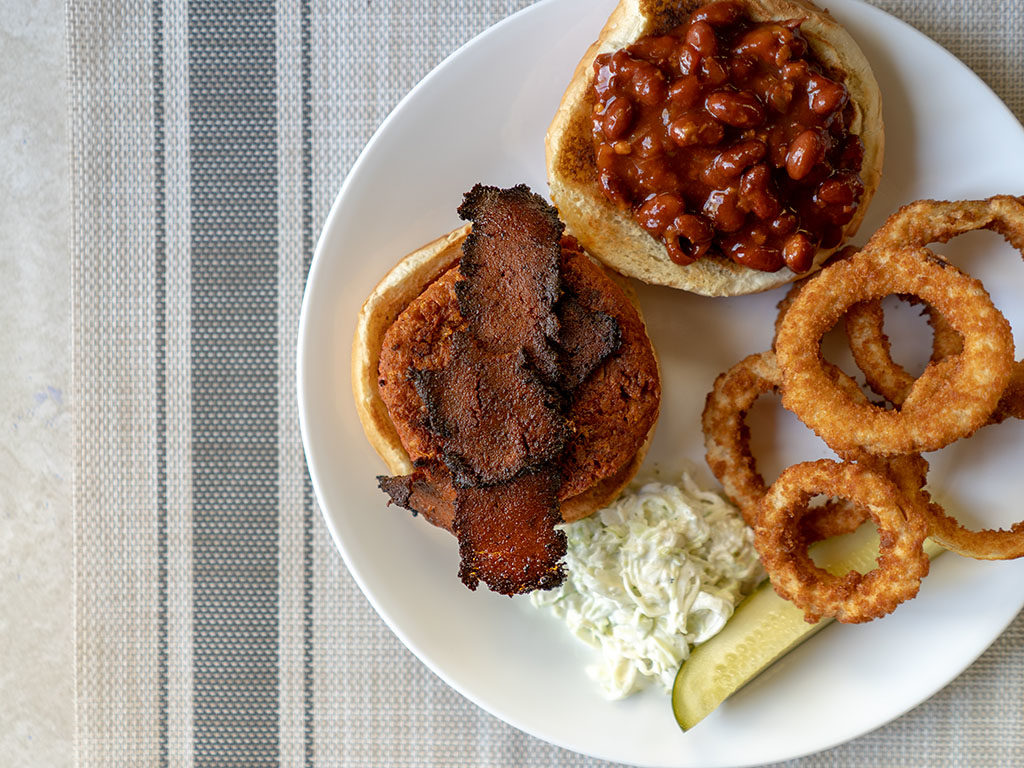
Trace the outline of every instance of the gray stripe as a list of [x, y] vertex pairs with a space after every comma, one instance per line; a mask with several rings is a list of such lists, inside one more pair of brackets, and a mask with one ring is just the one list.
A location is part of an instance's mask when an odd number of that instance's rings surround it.
[[196, 765], [276, 765], [279, 757], [278, 706], [277, 419], [277, 211], [275, 13], [274, 2], [194, 0], [188, 7], [191, 157], [193, 417], [194, 716]]
[[163, 43], [163, 0], [154, 0], [152, 11], [153, 118], [154, 124], [154, 184], [155, 336], [156, 367], [155, 376], [156, 422], [156, 513], [157, 557], [157, 673], [158, 695], [158, 763], [161, 768], [168, 767], [168, 556], [167, 431], [167, 310], [165, 163]]
[[[314, 509], [312, 483], [307, 469], [304, 475], [303, 534], [303, 642], [304, 654], [303, 677], [304, 727], [304, 750], [305, 764], [312, 768], [315, 758], [315, 741], [313, 699], [313, 515]], [[301, 7], [301, 84], [302, 194], [302, 211], [303, 283], [308, 276], [313, 250], [312, 188], [312, 91], [311, 22], [312, 12], [310, 0], [303, 0]]]

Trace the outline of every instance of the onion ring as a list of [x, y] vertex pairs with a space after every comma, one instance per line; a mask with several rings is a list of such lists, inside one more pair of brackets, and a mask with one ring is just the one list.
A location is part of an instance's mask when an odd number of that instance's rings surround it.
[[[774, 329], [776, 338], [783, 317], [804, 284], [816, 275], [812, 274], [792, 283], [786, 293], [776, 306], [777, 312]], [[847, 258], [858, 252], [858, 247], [850, 245], [846, 245], [831, 256], [822, 264], [822, 269], [836, 262]], [[773, 338], [773, 350], [774, 348], [774, 336]]]
[[[776, 341], [777, 360], [783, 377], [782, 402], [837, 452], [859, 449], [882, 455], [923, 452], [937, 449], [972, 433], [988, 421], [1010, 379], [1013, 362], [1013, 340], [1009, 324], [992, 304], [982, 284], [924, 249], [905, 248], [894, 250], [864, 250], [821, 271], [804, 285], [783, 318]], [[820, 339], [853, 304], [895, 293], [910, 293], [935, 306], [963, 338], [963, 352], [929, 365], [915, 382], [899, 412], [852, 400], [827, 372], [820, 355]]]
[[[707, 397], [702, 422], [708, 466], [722, 485], [727, 496], [736, 504], [748, 525], [753, 526], [760, 501], [767, 491], [767, 483], [757, 469], [755, 459], [750, 449], [750, 432], [744, 420], [747, 413], [759, 396], [780, 391], [781, 380], [774, 353], [769, 351], [748, 356], [719, 376]], [[844, 500], [831, 500], [809, 510], [801, 519], [801, 536], [809, 543], [855, 531], [867, 518], [867, 512], [862, 507]], [[835, 367], [832, 372], [840, 386], [854, 398], [865, 398], [857, 383]], [[859, 451], [853, 459], [869, 463], [879, 471], [889, 471], [889, 461]], [[924, 471], [909, 476], [909, 485], [919, 488], [924, 484]], [[902, 461], [896, 468], [895, 477], [906, 474], [902, 469], [908, 462]], [[893, 461], [912, 458], [895, 456]]]
[[974, 531], [967, 529], [935, 502], [924, 486], [929, 464], [921, 455], [908, 454], [884, 459], [861, 454], [856, 457], [857, 461], [877, 470], [887, 472], [904, 494], [918, 505], [926, 520], [929, 537], [946, 549], [967, 557], [984, 560], [1000, 560], [1015, 559], [1024, 555], [1024, 521], [1017, 522], [1008, 529], [987, 529]]
[[[748, 356], [718, 377], [707, 397], [702, 417], [707, 463], [712, 472], [722, 485], [726, 494], [737, 506], [748, 525], [754, 526], [758, 506], [768, 487], [763, 477], [757, 470], [756, 461], [750, 449], [750, 433], [744, 417], [757, 399], [764, 394], [780, 392], [781, 380], [774, 353], [769, 351]], [[815, 509], [805, 517], [804, 533], [810, 542], [852, 531], [864, 521], [867, 514], [854, 505], [828, 503]], [[832, 371], [840, 387], [852, 398], [865, 398], [857, 384], [837, 368]]]
[[757, 470], [755, 460], [750, 450], [750, 433], [745, 421], [745, 416], [759, 396], [778, 392], [780, 380], [774, 352], [751, 354], [717, 377], [706, 399], [702, 420], [707, 463], [712, 472], [722, 485], [726, 494], [739, 509], [748, 525], [753, 525], [758, 505], [768, 486]]
[[[984, 200], [955, 201], [920, 200], [902, 207], [888, 218], [866, 244], [865, 249], [887, 249], [910, 246], [922, 247], [935, 242], [946, 242], [957, 236], [980, 228], [997, 232], [1024, 256], [1024, 198], [1000, 194]], [[914, 380], [902, 367], [892, 361], [887, 340], [882, 330], [881, 307], [876, 301], [866, 307], [852, 307], [847, 319], [847, 331], [855, 359], [872, 389], [897, 406], [901, 404]], [[992, 424], [1009, 417], [1024, 418], [1024, 359], [1016, 363], [1012, 384], [1004, 393], [992, 416]], [[948, 331], [948, 324], [936, 313], [930, 312], [930, 321], [935, 331], [932, 362], [958, 352], [958, 336]]]
[[1017, 522], [1008, 529], [997, 529], [971, 530], [966, 528], [934, 501], [924, 486], [929, 466], [927, 461], [917, 453], [891, 457], [884, 459], [867, 454], [858, 453], [848, 457], [876, 471], [887, 473], [905, 495], [915, 503], [924, 515], [928, 528], [928, 536], [944, 548], [964, 556], [982, 560], [1008, 560], [1024, 556], [1024, 521]]
[[[861, 623], [888, 614], [900, 603], [917, 595], [922, 578], [928, 573], [930, 561], [922, 546], [929, 530], [918, 507], [906, 496], [892, 479], [863, 465], [821, 460], [794, 465], [786, 469], [769, 489], [762, 501], [754, 530], [756, 546], [776, 592], [803, 610], [807, 621], [813, 623], [825, 616], [845, 623]], [[853, 570], [842, 576], [834, 575], [817, 566], [808, 554], [805, 541], [793, 528], [807, 510], [810, 498], [818, 493], [849, 500], [863, 506], [880, 529], [880, 544], [877, 568], [863, 575]]]
[[[853, 358], [872, 390], [896, 406], [902, 405], [916, 378], [892, 359], [889, 338], [883, 331], [884, 313], [880, 300], [855, 303], [849, 310], [844, 319], [846, 332]], [[958, 354], [962, 351], [962, 339], [945, 319], [926, 303], [924, 311], [933, 330], [933, 342], [930, 362], [936, 362], [947, 356]], [[900, 299], [917, 304], [915, 297], [902, 295]]]
[[919, 456], [909, 457], [897, 457], [900, 461], [892, 476], [905, 494], [916, 499], [928, 526], [929, 537], [944, 548], [963, 556], [981, 560], [1003, 560], [1014, 559], [1024, 556], [1024, 521], [1017, 522], [1008, 529], [994, 529], [972, 530], [966, 528], [933, 500], [930, 494], [923, 486], [928, 467], [927, 461]]
[[978, 229], [989, 229], [1001, 235], [1020, 252], [1024, 253], [1024, 199], [1008, 195], [997, 195], [984, 200], [958, 201], [920, 200], [901, 207], [872, 235], [864, 249], [887, 249], [911, 246], [922, 247], [935, 242], [946, 242], [959, 235]]
[[930, 498], [926, 491], [922, 490], [925, 495], [924, 513], [928, 524], [930, 537], [945, 548], [964, 556], [982, 560], [1003, 560], [1014, 559], [1024, 556], [1024, 521], [1017, 522], [1008, 529], [995, 529], [969, 530]]

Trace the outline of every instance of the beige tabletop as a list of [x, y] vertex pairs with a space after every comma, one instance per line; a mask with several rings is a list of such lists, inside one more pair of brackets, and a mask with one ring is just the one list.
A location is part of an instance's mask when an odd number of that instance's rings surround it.
[[71, 413], [71, 332], [66, 68], [63, 3], [59, 0], [6, 0], [0, 6], [0, 145], [0, 282], [4, 287], [0, 308], [0, 411], [3, 415], [3, 436], [0, 440], [0, 632], [0, 763], [9, 766], [51, 766], [65, 768], [74, 764], [74, 690]]
[[[80, 713], [76, 735], [75, 543], [72, 504], [74, 485], [72, 374], [72, 232], [68, 130], [68, 63], [64, 4], [58, 0], [0, 0], [0, 270], [0, 359], [3, 363], [0, 397], [4, 434], [0, 449], [0, 753], [2, 766], [68, 766], [78, 764], [167, 764], [167, 747], [147, 752], [136, 740], [92, 742]], [[309, 627], [323, 673], [341, 691], [284, 710], [279, 741], [281, 763], [329, 765], [594, 765], [598, 763], [541, 743], [504, 725], [451, 692], [400, 645], [360, 596], [317, 519], [311, 537], [315, 587], [338, 604], [325, 603]], [[1020, 691], [1024, 634], [1019, 621], [964, 676], [894, 724], [830, 752], [793, 763], [801, 766], [848, 765], [1024, 765], [1023, 702], [999, 710], [978, 703], [977, 690], [1009, 681]], [[875, 3], [939, 41], [984, 78], [1020, 119], [1024, 116], [1024, 13], [1018, 3], [887, 0]], [[347, 126], [340, 160], [347, 165], [397, 100], [430, 68], [466, 38], [530, 2], [444, 2], [442, 11], [464, 19], [464, 29], [429, 39], [414, 66], [392, 60], [373, 99]], [[347, 3], [333, 14], [353, 24], [391, 24], [387, 45], [402, 46], [402, 26], [428, 23], [402, 4]], [[416, 701], [397, 707], [373, 691], [350, 696], [344, 685], [393, 686], [404, 675], [421, 687]], [[344, 626], [360, 675], [323, 659], [336, 648], [329, 633]], [[331, 168], [315, 191], [314, 224], [319, 224], [346, 168]], [[301, 678], [303, 639], [300, 628], [296, 637], [283, 630], [281, 644], [294, 655], [281, 661], [285, 685], [291, 670]], [[192, 749], [191, 733], [175, 732], [172, 711], [171, 748]], [[440, 740], [426, 733], [433, 725], [455, 719], [458, 723]], [[284, 606], [282, 616], [302, 621], [302, 604]], [[412, 716], [408, 730], [393, 728], [390, 718]], [[288, 3], [281, 3], [280, 23], [293, 23]], [[84, 663], [78, 647], [78, 673], [103, 671]], [[171, 57], [176, 39], [169, 28], [165, 42]], [[973, 730], [959, 727], [964, 716], [977, 721]], [[284, 285], [294, 299], [302, 286]]]

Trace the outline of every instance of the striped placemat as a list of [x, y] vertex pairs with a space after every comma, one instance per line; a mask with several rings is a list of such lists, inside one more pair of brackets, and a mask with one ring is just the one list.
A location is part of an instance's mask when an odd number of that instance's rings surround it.
[[[387, 112], [431, 67], [471, 36], [528, 4], [529, 0], [301, 2], [184, 0], [69, 1], [67, 8], [72, 196], [77, 710], [77, 757], [80, 765], [584, 766], [600, 764], [528, 737], [474, 707], [433, 677], [384, 627], [345, 570], [315, 507], [299, 440], [294, 368], [298, 310], [315, 238], [350, 164]], [[1020, 620], [962, 677], [912, 713], [850, 744], [798, 762], [800, 766], [1024, 765], [1024, 623]], [[1012, 2], [891, 1], [878, 4], [940, 41], [986, 79], [1019, 117], [1024, 116], [1024, 9]]]

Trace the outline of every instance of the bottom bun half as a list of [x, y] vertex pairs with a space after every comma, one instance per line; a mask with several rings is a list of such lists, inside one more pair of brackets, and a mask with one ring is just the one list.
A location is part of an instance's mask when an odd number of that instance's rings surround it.
[[[609, 271], [584, 254], [569, 258], [574, 285], [620, 321], [623, 328], [622, 348], [583, 383], [568, 417], [576, 419], [574, 437], [566, 448], [560, 510], [566, 523], [584, 518], [611, 502], [637, 473], [649, 447], [660, 406], [660, 371], [636, 298], [626, 279]], [[395, 347], [395, 336], [408, 336], [410, 322], [417, 324], [425, 306], [444, 304], [458, 275], [457, 266], [471, 225], [465, 225], [431, 242], [405, 257], [383, 278], [363, 304], [358, 316], [351, 357], [351, 371], [354, 402], [366, 437], [394, 477], [414, 472], [414, 461], [431, 456], [432, 444], [420, 418], [412, 414], [418, 405], [400, 394], [405, 387], [394, 370], [388, 371], [390, 351], [385, 353], [385, 371], [381, 369], [385, 343]], [[425, 515], [432, 524], [451, 530], [449, 514]]]

